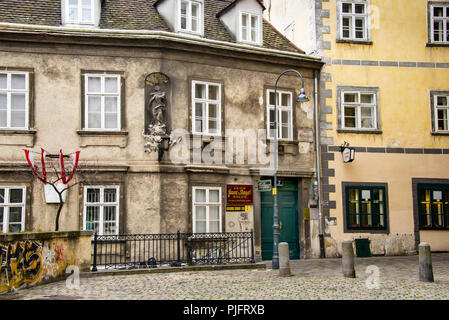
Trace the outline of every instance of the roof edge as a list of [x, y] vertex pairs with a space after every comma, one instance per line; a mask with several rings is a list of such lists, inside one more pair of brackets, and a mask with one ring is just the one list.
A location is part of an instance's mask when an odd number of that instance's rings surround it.
[[4, 23], [0, 22], [0, 32], [21, 33], [44, 33], [47, 35], [53, 35], [91, 37], [126, 39], [157, 39], [178, 42], [195, 45], [200, 45], [222, 49], [242, 52], [289, 58], [297, 60], [302, 60], [316, 63], [323, 64], [322, 58], [307, 55], [303, 53], [297, 52], [284, 51], [276, 49], [257, 47], [241, 44], [209, 39], [200, 38], [177, 33], [157, 30], [153, 31], [145, 30], [127, 30], [105, 29], [78, 29], [63, 27], [33, 25], [10, 23]]

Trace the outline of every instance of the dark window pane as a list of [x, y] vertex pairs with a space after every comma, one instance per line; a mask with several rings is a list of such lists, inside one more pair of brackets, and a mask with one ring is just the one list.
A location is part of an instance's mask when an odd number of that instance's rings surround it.
[[358, 14], [364, 14], [365, 12], [365, 5], [363, 4], [355, 4], [355, 12]]
[[281, 105], [285, 107], [290, 106], [290, 94], [288, 94], [282, 93], [281, 96]]
[[443, 7], [434, 7], [433, 13], [434, 17], [443, 17], [444, 14]]
[[344, 111], [345, 115], [345, 117], [355, 117], [356, 114], [355, 109], [354, 107], [345, 107]]
[[343, 32], [342, 37], [345, 38], [349, 38], [351, 35], [350, 30], [351, 32], [351, 19], [349, 18], [343, 18], [342, 23], [343, 24], [342, 28]]
[[343, 13], [352, 13], [352, 4], [350, 3], [343, 3], [342, 5], [342, 9]]
[[117, 191], [114, 187], [114, 189], [104, 189], [104, 202], [117, 202]]
[[12, 233], [16, 232], [20, 232], [21, 230], [21, 225], [19, 224], [11, 224], [10, 223], [8, 232]]
[[447, 103], [447, 98], [449, 97], [445, 96], [437, 96], [437, 105], [440, 106], [445, 106], [449, 105]]
[[275, 96], [274, 92], [269, 92], [269, 104], [271, 105], [275, 105]]
[[274, 129], [274, 123], [276, 119], [275, 118], [275, 114], [274, 109], [270, 110], [269, 111], [269, 115], [270, 129]]
[[443, 225], [443, 194], [442, 190], [432, 190], [432, 198], [433, 198], [431, 211], [432, 209], [432, 216], [433, 226], [436, 227], [442, 227]]
[[441, 21], [435, 21], [434, 24], [434, 40], [437, 41], [443, 41], [443, 22]]
[[8, 202], [13, 203], [22, 203], [23, 201], [23, 190], [21, 189], [10, 189], [10, 197], [9, 195], [10, 201]]
[[22, 207], [11, 207], [9, 210], [9, 222], [12, 223], [20, 223], [22, 220]]
[[362, 214], [361, 217], [362, 224], [361, 222], [362, 227], [371, 227], [371, 223], [372, 217], [371, 219], [371, 214]]
[[354, 189], [352, 188], [348, 190], [349, 196], [348, 211], [349, 209], [349, 222], [350, 226], [360, 226], [359, 215], [358, 216], [359, 210], [359, 204], [358, 200], [359, 200], [358, 194], [359, 196], [358, 189]]
[[344, 96], [344, 102], [351, 103], [358, 102], [358, 98], [357, 94], [353, 93], [345, 93]]
[[445, 222], [445, 226], [448, 227], [449, 227], [449, 190], [444, 190], [444, 204]]
[[355, 227], [359, 226], [360, 225], [359, 220], [359, 216], [357, 215], [350, 215], [350, 226]]
[[100, 202], [100, 189], [96, 188], [88, 188], [87, 191], [87, 197], [86, 202], [91, 203], [96, 203]]
[[195, 84], [195, 98], [205, 99], [206, 97], [206, 86], [203, 84]]
[[380, 216], [377, 214], [373, 214], [372, 217], [372, 225], [373, 227], [377, 227], [381, 226], [380, 223]]
[[208, 99], [211, 100], [218, 100], [219, 96], [218, 98], [219, 87], [214, 85], [209, 85], [208, 89], [209, 93]]
[[426, 227], [430, 226], [430, 190], [420, 190], [419, 198], [420, 200], [420, 204], [419, 204], [421, 216], [421, 226]]
[[430, 215], [421, 215], [421, 226], [424, 227], [429, 227], [430, 225]]
[[355, 118], [345, 117], [345, 125], [343, 125], [347, 128], [354, 128], [356, 127], [356, 123]]

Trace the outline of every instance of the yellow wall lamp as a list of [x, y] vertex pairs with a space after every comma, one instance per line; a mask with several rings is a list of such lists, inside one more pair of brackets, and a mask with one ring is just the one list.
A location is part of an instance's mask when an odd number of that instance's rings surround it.
[[340, 146], [340, 151], [341, 151], [344, 163], [346, 163], [353, 162], [355, 158], [355, 148], [349, 146], [349, 143], [347, 143], [346, 140], [342, 146]]

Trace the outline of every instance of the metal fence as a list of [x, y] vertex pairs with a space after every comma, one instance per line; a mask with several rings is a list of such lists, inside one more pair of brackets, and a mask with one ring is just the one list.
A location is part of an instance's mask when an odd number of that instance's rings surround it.
[[251, 232], [209, 233], [183, 233], [179, 232], [170, 234], [134, 234], [112, 235], [94, 235], [92, 242], [93, 250], [91, 271], [96, 271], [100, 269], [124, 269], [147, 268], [170, 266], [224, 264], [247, 263], [254, 263], [254, 234], [252, 229]]

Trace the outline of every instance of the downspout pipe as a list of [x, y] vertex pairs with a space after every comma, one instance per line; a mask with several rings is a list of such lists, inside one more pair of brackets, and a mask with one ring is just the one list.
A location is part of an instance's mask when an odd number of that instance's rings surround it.
[[315, 134], [316, 168], [316, 173], [318, 193], [318, 206], [319, 232], [320, 254], [320, 258], [325, 258], [324, 241], [323, 229], [322, 208], [322, 204], [321, 173], [320, 174], [321, 168], [320, 164], [321, 162], [320, 141], [319, 128], [320, 130], [319, 121], [318, 98], [318, 71], [314, 69], [314, 103], [315, 125]]

